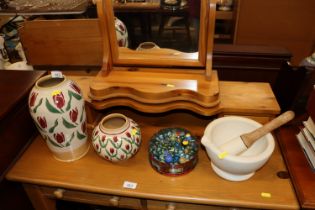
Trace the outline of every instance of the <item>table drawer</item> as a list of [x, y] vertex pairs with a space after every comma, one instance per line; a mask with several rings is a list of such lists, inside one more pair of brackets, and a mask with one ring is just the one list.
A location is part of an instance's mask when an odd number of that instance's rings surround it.
[[85, 192], [73, 190], [59, 188], [47, 187], [41, 187], [41, 190], [44, 195], [48, 197], [53, 198], [70, 201], [72, 201], [90, 204], [97, 205], [110, 206], [114, 206], [119, 208], [138, 209], [142, 209], [141, 200], [139, 199], [127, 197], [111, 195], [94, 193]]
[[250, 210], [248, 209], [241, 208], [227, 207], [214, 206], [204, 205], [194, 204], [182, 203], [174, 202], [162, 201], [148, 200], [147, 203], [147, 209], [150, 210]]

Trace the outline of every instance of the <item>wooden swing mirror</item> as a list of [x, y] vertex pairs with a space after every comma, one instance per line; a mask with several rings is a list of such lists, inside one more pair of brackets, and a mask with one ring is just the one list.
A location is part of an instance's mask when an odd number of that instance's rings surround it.
[[[128, 106], [144, 112], [150, 112], [155, 113], [168, 111], [174, 109], [187, 109], [205, 115], [210, 115], [210, 108], [214, 107], [219, 104], [219, 89], [217, 73], [212, 70], [212, 56], [215, 18], [216, 4], [216, 0], [201, 0], [198, 52], [187, 53], [172, 49], [164, 48], [145, 50], [140, 51], [118, 46], [115, 28], [114, 3], [110, 0], [96, 0], [97, 10], [100, 28], [103, 39], [103, 65], [101, 70], [90, 85], [90, 97], [95, 108], [102, 109], [114, 106]], [[133, 3], [138, 9], [146, 4], [150, 4], [148, 1], [143, 3]]]

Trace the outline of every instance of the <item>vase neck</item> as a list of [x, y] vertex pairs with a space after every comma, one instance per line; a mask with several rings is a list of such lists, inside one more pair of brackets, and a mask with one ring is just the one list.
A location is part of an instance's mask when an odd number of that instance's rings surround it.
[[129, 119], [125, 116], [121, 114], [117, 113], [113, 113], [103, 118], [100, 124], [100, 128], [102, 131], [103, 132], [109, 134], [118, 134], [122, 133], [128, 129], [130, 124]]
[[50, 75], [46, 75], [48, 76], [45, 76], [39, 79], [36, 83], [36, 87], [39, 88], [50, 88], [59, 86], [63, 84], [64, 82], [65, 84], [66, 78], [64, 76], [61, 78], [54, 78]]

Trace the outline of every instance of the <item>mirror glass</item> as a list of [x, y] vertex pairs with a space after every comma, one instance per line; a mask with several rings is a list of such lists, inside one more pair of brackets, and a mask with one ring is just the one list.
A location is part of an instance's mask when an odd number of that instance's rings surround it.
[[205, 60], [207, 40], [206, 33], [207, 29], [206, 24], [207, 22], [208, 0], [115, 0], [111, 1], [105, 1], [105, 11], [109, 24], [110, 40], [117, 40], [117, 46], [111, 46], [112, 50], [114, 64], [129, 65], [137, 64], [155, 66], [174, 66], [201, 67], [205, 66]]
[[[144, 50], [152, 48], [168, 48], [189, 53], [198, 51], [199, 31], [200, 5], [200, 1], [193, 0], [158, 0], [156, 1], [134, 0], [114, 1], [114, 15], [116, 18], [115, 22], [118, 44], [121, 47], [127, 47], [133, 50]], [[137, 2], [138, 4], [143, 6], [136, 7]]]

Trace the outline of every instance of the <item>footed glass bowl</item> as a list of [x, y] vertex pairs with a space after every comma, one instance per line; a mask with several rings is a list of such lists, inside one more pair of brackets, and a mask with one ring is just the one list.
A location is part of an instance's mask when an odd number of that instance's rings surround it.
[[181, 175], [187, 173], [192, 170], [195, 166], [197, 162], [198, 158], [198, 154], [199, 142], [191, 134], [188, 130], [181, 128], [165, 128], [154, 134], [150, 141], [149, 150], [149, 156], [150, 162], [153, 168], [157, 171], [162, 174], [173, 176]]

